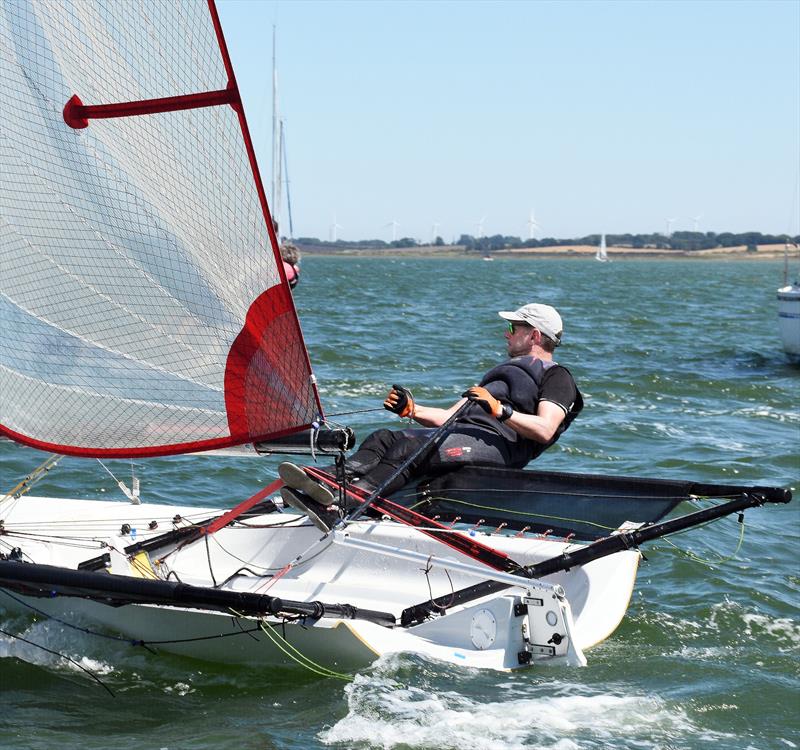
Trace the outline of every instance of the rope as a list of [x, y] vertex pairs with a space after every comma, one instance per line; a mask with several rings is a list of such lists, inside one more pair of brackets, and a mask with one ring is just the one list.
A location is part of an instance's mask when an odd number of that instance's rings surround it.
[[154, 654], [150, 646], [156, 646], [203, 641], [233, 637], [241, 635], [250, 635], [260, 630], [260, 626], [254, 626], [250, 628], [241, 628], [236, 632], [177, 639], [170, 639], [154, 641], [145, 641], [101, 632], [80, 626], [44, 612], [31, 604], [15, 596], [6, 590], [0, 589], [0, 593], [5, 594], [22, 606], [47, 619], [69, 628], [88, 635], [124, 643], [133, 646], [142, 647]]
[[260, 628], [275, 646], [288, 658], [300, 666], [319, 676], [335, 678], [348, 682], [352, 682], [353, 678], [349, 676], [324, 667], [302, 653], [286, 639], [275, 631], [274, 627], [266, 625], [262, 619], [260, 622]]
[[[526, 516], [532, 518], [538, 518], [568, 522], [579, 523], [599, 528], [605, 530], [615, 530], [616, 527], [609, 526], [577, 518], [564, 517], [539, 513], [533, 513], [522, 511], [514, 510], [513, 516]], [[431, 501], [444, 500], [450, 503], [483, 510], [489, 510], [497, 512], [508, 512], [507, 508], [486, 505], [459, 500], [441, 496], [442, 497], [432, 497], [411, 506], [411, 509], [423, 504], [429, 500]]]
[[[229, 557], [244, 564], [251, 565], [259, 570], [265, 572], [278, 571], [282, 571], [288, 566], [284, 565], [279, 567], [270, 567], [257, 565], [251, 560], [247, 560], [238, 556], [225, 547], [219, 540], [217, 535], [213, 535], [213, 542], [219, 547], [221, 551]], [[321, 550], [316, 554], [306, 558], [291, 567], [299, 567], [307, 564], [326, 550]], [[291, 528], [309, 527], [313, 525], [309, 522], [301, 525], [296, 525]]]
[[205, 548], [208, 565], [209, 572], [211, 577], [214, 589], [218, 587], [217, 581], [213, 570], [209, 542], [209, 535], [204, 533]]
[[[58, 464], [62, 456], [58, 454], [52, 454], [29, 474], [27, 475], [4, 496], [0, 501], [0, 507], [5, 513], [9, 513], [15, 506], [17, 501], [26, 493], [53, 468]], [[4, 504], [9, 501], [14, 501], [9, 503], [6, 510]]]
[[366, 413], [379, 411], [383, 411], [384, 407], [379, 407], [336, 413], [326, 415], [326, 418], [333, 417], [345, 416], [349, 415]]
[[153, 564], [151, 560], [151, 567], [149, 567], [145, 564], [141, 562], [135, 557], [128, 556], [128, 561], [131, 567], [139, 573], [142, 578], [150, 578], [154, 577], [154, 570], [152, 566]]
[[[716, 560], [708, 560], [696, 555], [690, 551], [680, 548], [667, 537], [663, 537], [664, 541], [678, 551], [684, 554], [687, 558], [710, 567], [714, 567], [728, 562], [734, 559], [738, 554], [743, 543], [745, 531], [744, 514], [740, 512], [738, 522], [740, 525], [739, 538], [735, 549], [732, 554], [723, 557], [721, 556]], [[693, 530], [698, 527], [694, 527], [691, 529], [685, 531]]]
[[8, 591], [4, 589], [0, 589], [0, 593], [4, 594], [19, 604], [25, 607], [47, 619], [51, 620], [67, 627], [83, 633], [111, 640], [128, 643], [130, 645], [141, 645], [143, 642], [120, 636], [102, 633], [85, 627], [73, 624], [55, 616], [49, 614], [12, 594]]
[[118, 479], [98, 457], [96, 460], [101, 466], [111, 477], [115, 481], [119, 488], [128, 500], [133, 504], [140, 504], [140, 500], [136, 491], [136, 480], [133, 461], [131, 458], [131, 467], [132, 485], [129, 489], [125, 484], [125, 483]]
[[[628, 499], [633, 500], [669, 500], [682, 501], [720, 499], [734, 499], [739, 497], [740, 493], [727, 494], [703, 495], [691, 494], [661, 495], [624, 493], [620, 494], [613, 494], [609, 492], [605, 492], [601, 495], [593, 491], [579, 492], [575, 490], [557, 490], [552, 488], [540, 489], [530, 487], [525, 489], [525, 494], [542, 495], [553, 495], [571, 497], [579, 497], [600, 500]], [[518, 495], [520, 490], [511, 488], [463, 487], [458, 490], [464, 493], [483, 493], [490, 492], [497, 495], [507, 494]]]
[[[27, 526], [34, 528], [46, 527], [52, 529], [91, 526], [99, 526], [100, 531], [107, 529], [119, 529], [122, 522], [128, 521], [128, 516], [121, 515], [115, 518], [88, 518], [73, 520], [61, 519], [55, 520], [35, 519], [24, 522], [15, 522], [12, 526], [18, 529], [23, 529]], [[199, 520], [207, 518], [210, 511], [202, 508], [197, 513], [182, 515], [182, 520], [191, 525], [196, 525], [195, 518]], [[174, 516], [149, 516], [149, 519], [161, 523], [172, 524]], [[128, 506], [117, 502], [121, 510], [125, 510]], [[54, 497], [54, 502], [59, 502]], [[94, 501], [82, 501], [86, 503]], [[141, 523], [146, 523], [143, 519]]]
[[437, 604], [434, 599], [429, 575], [433, 567], [431, 563], [431, 556], [429, 556], [425, 568], [420, 569], [425, 575], [429, 593], [429, 602], [434, 608], [439, 610], [443, 613], [451, 606], [455, 598], [455, 592], [451, 576], [448, 569], [444, 567], [444, 571], [450, 584], [451, 590], [451, 598], [449, 603], [444, 605]]
[[[352, 677], [335, 671], [321, 665], [305, 655], [289, 642], [285, 637], [278, 634], [273, 626], [268, 625], [263, 619], [259, 619], [259, 627], [270, 640], [282, 653], [293, 662], [319, 676], [336, 678], [349, 682], [353, 681]], [[232, 609], [230, 610], [236, 617], [242, 617], [241, 614]]]
[[113, 691], [94, 673], [70, 657], [41, 645], [23, 637], [17, 634], [12, 633], [0, 628], [1, 633], [11, 638], [16, 639], [63, 659], [73, 664], [87, 674], [109, 693], [112, 697], [116, 697]]
[[68, 547], [93, 550], [96, 549], [102, 549], [107, 546], [106, 542], [100, 539], [51, 535], [37, 535], [25, 532], [10, 531], [7, 529], [3, 529], [3, 536], [30, 541], [38, 542], [47, 544], [56, 543], [63, 547]]
[[266, 579], [264, 583], [255, 588], [255, 593], [263, 593], [270, 589], [274, 584], [288, 573], [292, 569], [288, 564], [279, 570], [271, 577]]

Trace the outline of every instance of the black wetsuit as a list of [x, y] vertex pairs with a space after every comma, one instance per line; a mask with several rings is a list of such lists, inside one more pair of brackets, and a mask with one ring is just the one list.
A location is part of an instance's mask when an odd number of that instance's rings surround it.
[[[527, 356], [512, 359], [490, 370], [479, 383], [496, 398], [516, 411], [534, 415], [541, 400], [550, 401], [564, 409], [566, 416], [551, 441], [544, 444], [525, 438], [487, 413], [477, 404], [473, 404], [459, 417], [454, 427], [429, 455], [405, 470], [384, 490], [384, 494], [390, 494], [406, 484], [412, 478], [453, 468], [460, 464], [493, 464], [520, 469], [557, 441], [583, 407], [583, 399], [569, 371], [556, 363]], [[367, 437], [348, 461], [348, 474], [359, 478], [355, 484], [370, 492], [393, 474], [402, 463], [430, 438], [436, 428], [412, 428], [401, 430], [377, 430]]]

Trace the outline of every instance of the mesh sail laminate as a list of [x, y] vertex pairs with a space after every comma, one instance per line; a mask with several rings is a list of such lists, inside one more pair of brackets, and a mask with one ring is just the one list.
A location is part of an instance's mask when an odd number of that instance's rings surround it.
[[0, 429], [11, 437], [49, 450], [87, 455], [151, 455], [226, 446], [285, 434], [307, 426], [319, 411], [318, 399], [294, 307], [265, 220], [246, 139], [236, 108], [228, 105], [90, 121], [86, 129], [73, 129], [64, 122], [63, 107], [75, 93], [86, 106], [136, 101], [226, 89], [230, 83], [209, 5], [203, 2], [132, 0], [4, 0], [0, 5], [0, 287]]

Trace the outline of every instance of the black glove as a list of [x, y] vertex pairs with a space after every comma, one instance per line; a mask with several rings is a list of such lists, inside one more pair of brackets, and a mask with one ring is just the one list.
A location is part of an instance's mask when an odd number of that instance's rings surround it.
[[383, 404], [384, 408], [397, 414], [401, 417], [413, 416], [415, 407], [413, 396], [410, 390], [402, 386], [394, 384]]

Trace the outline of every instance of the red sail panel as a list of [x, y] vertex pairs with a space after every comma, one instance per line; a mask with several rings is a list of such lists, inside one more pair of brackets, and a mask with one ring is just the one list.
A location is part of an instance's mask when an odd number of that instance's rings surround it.
[[239, 95], [213, 2], [90, 2], [86, 0], [5, 0], [0, 6], [0, 208], [0, 431], [17, 440], [55, 452], [103, 456], [147, 456], [225, 447], [278, 436], [306, 428], [319, 413], [319, 401], [300, 328], [285, 278]]
[[291, 294], [286, 286], [276, 286], [262, 294], [251, 307], [244, 328], [235, 341], [229, 353], [226, 369], [225, 388], [228, 418], [232, 435], [263, 435], [266, 427], [280, 430], [282, 435], [290, 432], [302, 413], [309, 383], [296, 381], [293, 374], [303, 367], [305, 351], [300, 342], [293, 336], [294, 320]]

